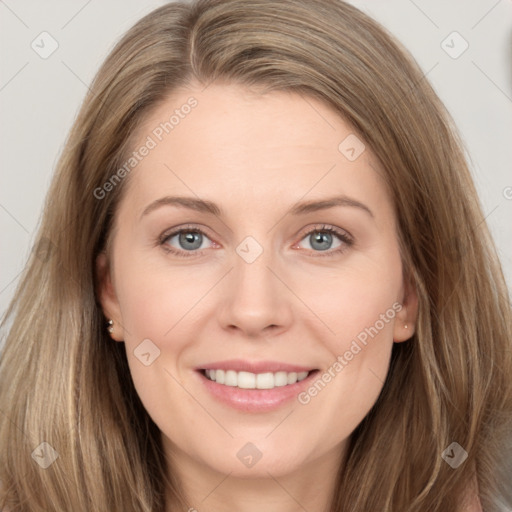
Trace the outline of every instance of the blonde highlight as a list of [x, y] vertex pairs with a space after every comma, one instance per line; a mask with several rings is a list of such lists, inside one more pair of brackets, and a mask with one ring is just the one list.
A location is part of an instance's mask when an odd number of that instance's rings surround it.
[[[190, 3], [170, 3], [145, 16], [116, 45], [96, 76], [68, 138], [49, 191], [38, 238], [5, 318], [12, 320], [0, 360], [0, 410], [4, 417], [0, 425], [0, 507], [15, 511], [69, 510], [164, 511], [166, 506], [189, 508], [176, 476], [167, 467], [158, 429], [138, 399], [121, 344], [111, 343], [96, 293], [95, 259], [101, 251], [109, 252], [117, 207], [130, 180], [128, 175], [100, 200], [93, 194], [122, 166], [145, 119], [171, 92], [190, 83], [235, 82], [264, 93], [285, 90], [320, 99], [342, 116], [377, 155], [394, 202], [405, 269], [420, 295], [418, 325], [411, 341], [394, 345], [391, 366], [380, 398], [352, 436], [345, 465], [339, 471], [331, 512], [380, 510], [418, 512], [464, 511], [466, 491], [476, 482], [484, 511], [501, 512], [512, 506], [511, 471], [512, 380], [512, 322], [507, 288], [453, 121], [412, 57], [383, 27], [351, 5], [335, 0], [201, 0]], [[42, 471], [29, 455], [43, 441], [56, 448], [60, 462]], [[468, 452], [468, 461], [454, 472], [439, 456], [454, 439]], [[43, 243], [49, 247], [43, 258], [37, 249]]]

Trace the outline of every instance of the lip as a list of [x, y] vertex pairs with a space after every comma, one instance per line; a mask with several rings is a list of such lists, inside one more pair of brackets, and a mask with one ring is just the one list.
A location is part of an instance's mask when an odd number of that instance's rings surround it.
[[243, 371], [254, 373], [263, 373], [270, 372], [274, 373], [279, 371], [296, 372], [310, 371], [315, 370], [315, 368], [274, 361], [249, 361], [238, 359], [231, 360], [227, 360], [210, 363], [197, 367], [196, 370], [216, 369], [227, 370], [233, 370], [238, 372]]
[[[273, 361], [252, 362], [239, 360], [231, 360], [207, 364], [197, 368], [195, 372], [209, 395], [215, 400], [236, 410], [248, 413], [261, 413], [274, 411], [295, 399], [299, 393], [309, 386], [319, 370], [304, 366], [287, 364]], [[311, 373], [304, 379], [291, 385], [262, 390], [258, 389], [245, 389], [219, 384], [207, 378], [203, 371], [207, 369], [216, 369], [240, 371], [247, 371], [253, 373], [278, 372], [276, 371], [296, 372], [307, 371]]]

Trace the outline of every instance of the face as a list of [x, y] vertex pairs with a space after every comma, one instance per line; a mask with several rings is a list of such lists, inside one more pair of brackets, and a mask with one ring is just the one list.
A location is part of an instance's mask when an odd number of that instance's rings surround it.
[[319, 101], [284, 91], [262, 95], [237, 85], [213, 84], [203, 90], [200, 86], [176, 91], [145, 120], [133, 149], [149, 148], [126, 178], [127, 189], [119, 206], [109, 259], [101, 254], [97, 261], [102, 283], [100, 293], [105, 315], [114, 320], [113, 339], [124, 342], [134, 384], [146, 410], [160, 429], [169, 458], [180, 463], [181, 468], [198, 466], [233, 476], [279, 476], [317, 467], [338, 466], [349, 436], [376, 402], [386, 376], [393, 343], [406, 341], [414, 332], [416, 293], [404, 282], [393, 207], [376, 158], [337, 114]]

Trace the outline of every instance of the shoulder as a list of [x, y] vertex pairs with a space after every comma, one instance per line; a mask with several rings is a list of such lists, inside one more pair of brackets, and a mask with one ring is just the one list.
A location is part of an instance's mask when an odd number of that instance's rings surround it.
[[464, 509], [464, 512], [483, 512], [483, 510], [481, 506], [481, 503], [478, 497], [474, 497], [476, 498], [471, 499], [469, 503], [469, 506]]
[[476, 498], [472, 498], [469, 502], [469, 505], [465, 508], [463, 512], [483, 512], [482, 506], [480, 501], [478, 497], [474, 497]]
[[462, 512], [483, 512], [479, 495], [479, 488], [477, 479], [475, 477], [469, 490], [466, 497], [466, 505]]

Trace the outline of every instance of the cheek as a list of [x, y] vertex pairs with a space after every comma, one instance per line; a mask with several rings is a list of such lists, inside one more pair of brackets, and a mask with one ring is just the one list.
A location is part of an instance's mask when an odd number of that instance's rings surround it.
[[304, 298], [317, 320], [320, 319], [328, 329], [324, 338], [331, 351], [337, 353], [348, 349], [351, 341], [359, 336], [362, 343], [368, 335], [368, 330], [375, 334], [376, 327], [380, 339], [393, 339], [393, 322], [401, 306], [399, 301], [402, 283], [400, 258], [380, 258], [379, 263], [361, 257], [352, 259], [351, 264], [327, 271], [303, 273], [297, 284], [298, 295]]
[[[124, 341], [131, 373], [136, 389], [148, 412], [158, 414], [161, 409], [161, 397], [165, 396], [167, 401], [177, 407], [183, 405], [190, 399], [173, 378], [181, 379], [183, 375], [180, 366], [183, 362], [183, 357], [191, 347], [191, 333], [200, 320], [197, 316], [204, 312], [199, 303], [218, 278], [209, 270], [201, 270], [182, 267], [171, 269], [166, 263], [150, 261], [142, 255], [133, 254], [128, 258], [119, 257], [116, 268], [116, 289], [120, 306], [124, 331]], [[156, 361], [146, 366], [142, 354], [148, 354], [145, 362]]]
[[183, 426], [179, 423], [171, 429], [168, 424], [169, 411], [188, 409], [193, 410], [197, 405], [178, 382], [182, 380], [179, 365], [190, 343], [184, 331], [194, 315], [189, 312], [193, 306], [205, 293], [198, 278], [194, 278], [181, 269], [172, 272], [161, 267], [149, 264], [146, 260], [132, 255], [131, 259], [119, 260], [116, 272], [119, 281], [116, 285], [125, 333], [124, 340], [131, 376], [138, 394], [146, 410], [158, 425], [168, 431], [178, 430]]
[[149, 265], [142, 259], [133, 258], [128, 261], [120, 262], [119, 267], [118, 299], [120, 304], [124, 326], [126, 331], [125, 342], [130, 345], [138, 343], [145, 338], [157, 340], [164, 340], [172, 336], [171, 332], [177, 324], [187, 320], [186, 315], [206, 292], [208, 288], [209, 278], [194, 274], [182, 268], [174, 271], [154, 265]]
[[[329, 328], [330, 333], [324, 329], [323, 344], [330, 356], [326, 360], [318, 377], [299, 399], [300, 403], [310, 408], [311, 414], [316, 415], [335, 432], [347, 435], [356, 427], [376, 401], [386, 379], [393, 342], [393, 329], [397, 314], [402, 307], [399, 301], [402, 284], [400, 257], [381, 258], [379, 265], [368, 259], [353, 260], [352, 264], [330, 273], [329, 277], [321, 280], [310, 278], [310, 282], [303, 282], [302, 292], [306, 301]], [[311, 327], [312, 332], [319, 321], [312, 320]]]

